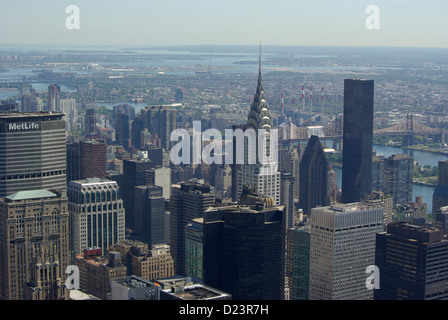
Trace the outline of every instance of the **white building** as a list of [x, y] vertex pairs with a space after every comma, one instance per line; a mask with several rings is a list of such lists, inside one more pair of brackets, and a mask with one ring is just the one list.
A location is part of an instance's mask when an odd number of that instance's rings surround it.
[[71, 244], [71, 250], [76, 254], [81, 254], [85, 248], [100, 247], [105, 253], [107, 248], [125, 239], [125, 211], [123, 205], [123, 200], [120, 199], [118, 184], [114, 181], [96, 178], [89, 178], [85, 180], [70, 181], [67, 189], [67, 193], [69, 200], [69, 206], [71, 230], [72, 239]]
[[[281, 174], [278, 169], [278, 149], [277, 147], [278, 137], [273, 129], [272, 117], [266, 100], [262, 83], [261, 65], [260, 63], [258, 83], [254, 99], [251, 105], [247, 120], [245, 133], [256, 132], [252, 140], [245, 138], [244, 145], [244, 162], [238, 172], [238, 198], [242, 193], [245, 185], [252, 185], [257, 193], [272, 198], [275, 205], [280, 205], [280, 186]], [[263, 140], [259, 139], [260, 135], [264, 135]]]
[[367, 288], [366, 281], [370, 274], [366, 273], [366, 267], [375, 265], [375, 250], [376, 234], [383, 231], [383, 208], [379, 206], [359, 203], [341, 204], [311, 209], [311, 214], [309, 294], [309, 300], [373, 300], [373, 290]]

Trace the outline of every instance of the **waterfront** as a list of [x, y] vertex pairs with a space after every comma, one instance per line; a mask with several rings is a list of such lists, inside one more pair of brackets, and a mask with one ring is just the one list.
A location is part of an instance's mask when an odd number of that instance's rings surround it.
[[[438, 166], [438, 160], [448, 160], [448, 155], [438, 154], [430, 152], [405, 149], [399, 147], [395, 147], [378, 145], [374, 145], [373, 148], [377, 154], [381, 154], [387, 157], [393, 154], [405, 153], [413, 157], [415, 161], [419, 162], [421, 166], [427, 165], [434, 166]], [[413, 184], [413, 202], [416, 196], [421, 196], [423, 201], [427, 203], [428, 207], [427, 212], [430, 213], [432, 212], [432, 198], [435, 188], [434, 186], [422, 185], [418, 184]], [[337, 179], [337, 184], [338, 188], [341, 188], [341, 184], [342, 169], [335, 167], [334, 169], [336, 173]]]

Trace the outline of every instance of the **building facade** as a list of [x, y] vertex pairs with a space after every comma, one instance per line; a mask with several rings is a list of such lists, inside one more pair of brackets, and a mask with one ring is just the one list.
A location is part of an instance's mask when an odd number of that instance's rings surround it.
[[69, 291], [64, 287], [67, 276], [65, 272], [69, 264], [69, 224], [68, 201], [64, 193], [53, 192], [46, 190], [28, 190], [14, 193], [0, 200], [0, 300], [54, 300], [69, 299]]
[[[251, 104], [244, 132], [254, 132], [253, 140], [244, 137], [244, 161], [241, 165], [238, 172], [238, 194], [240, 197], [245, 186], [250, 185], [254, 186], [257, 193], [274, 199], [275, 205], [280, 205], [280, 191], [281, 175], [278, 164], [278, 149], [277, 145], [278, 139], [273, 132], [275, 132], [272, 120], [272, 116], [267, 103], [263, 87], [261, 69], [261, 62], [260, 62], [257, 87], [252, 104]], [[241, 159], [236, 160], [241, 162]]]
[[172, 188], [172, 195], [170, 201], [170, 239], [171, 253], [173, 257], [175, 265], [175, 273], [178, 275], [185, 275], [185, 228], [193, 219], [202, 217], [206, 209], [207, 209], [215, 204], [215, 197], [210, 191], [210, 186], [196, 182], [185, 182]]
[[343, 142], [342, 186], [342, 203], [351, 203], [361, 201], [365, 195], [371, 193], [372, 169], [373, 120], [374, 88], [374, 80], [349, 79], [344, 79]]
[[366, 267], [375, 264], [375, 234], [383, 231], [383, 207], [359, 203], [351, 204], [341, 204], [318, 208], [313, 208], [311, 213], [309, 294], [309, 300], [373, 300], [373, 292], [366, 287]]
[[303, 209], [304, 214], [311, 215], [311, 209], [320, 206], [326, 206], [330, 205], [330, 201], [331, 189], [329, 172], [330, 170], [330, 164], [324, 152], [318, 136], [312, 135], [309, 140], [300, 163], [300, 172], [299, 176], [300, 184], [299, 208]]
[[412, 200], [413, 180], [413, 158], [405, 154], [394, 154], [389, 157], [384, 159], [384, 193], [392, 196], [394, 200], [394, 204], [406, 204]]
[[20, 191], [43, 189], [56, 189], [66, 191], [66, 139], [65, 122], [62, 113], [42, 113], [13, 113], [0, 115], [0, 197], [4, 197], [10, 194]]
[[379, 271], [379, 286], [375, 291], [375, 300], [448, 300], [448, 242], [440, 229], [423, 226], [419, 226], [405, 222], [388, 224], [386, 232], [379, 233], [376, 237], [376, 256], [375, 263]]
[[280, 300], [284, 298], [285, 268], [285, 206], [273, 206], [267, 207], [263, 205], [247, 206], [229, 205], [231, 206], [213, 207], [205, 212], [203, 222], [203, 282], [207, 285], [229, 293], [234, 300]]
[[119, 188], [116, 182], [104, 179], [94, 178], [89, 179], [70, 181], [68, 187], [69, 208], [71, 224], [71, 237], [72, 235], [71, 248], [73, 254], [82, 254], [83, 250], [87, 248], [98, 247], [104, 251], [111, 246], [125, 238], [125, 211], [123, 206], [123, 202], [120, 198]]

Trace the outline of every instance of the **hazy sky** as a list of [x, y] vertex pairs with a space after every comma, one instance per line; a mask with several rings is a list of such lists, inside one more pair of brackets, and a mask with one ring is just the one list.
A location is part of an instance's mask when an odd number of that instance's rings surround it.
[[[307, 0], [141, 0], [0, 0], [0, 44], [134, 45], [185, 45], [208, 44], [240, 44], [251, 45], [261, 42], [265, 45], [318, 45], [341, 46], [387, 46], [448, 47], [448, 0]], [[80, 11], [80, 29], [71, 30], [66, 29], [66, 20], [69, 15], [64, 12], [69, 5], [76, 5]], [[365, 12], [368, 5], [376, 5], [379, 9], [380, 30], [366, 28], [365, 22], [369, 15]]]

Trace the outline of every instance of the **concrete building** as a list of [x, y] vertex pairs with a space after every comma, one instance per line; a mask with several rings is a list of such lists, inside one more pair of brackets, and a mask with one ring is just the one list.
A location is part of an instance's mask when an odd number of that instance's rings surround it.
[[0, 115], [0, 198], [19, 191], [43, 189], [56, 189], [66, 191], [66, 138], [65, 123], [62, 113], [51, 113], [41, 112], [39, 113], [4, 113]]
[[[90, 249], [84, 249], [83, 255], [77, 255], [75, 259], [75, 264], [79, 269], [79, 277], [80, 290], [86, 293], [97, 297], [102, 300], [108, 299], [111, 293], [111, 281], [118, 278], [122, 278], [127, 276], [127, 267], [121, 263], [120, 253], [111, 251], [108, 256], [102, 256], [102, 250]], [[95, 254], [89, 254], [89, 251], [99, 252]]]
[[193, 219], [202, 217], [207, 209], [215, 204], [215, 197], [210, 190], [210, 186], [194, 181], [192, 182], [185, 182], [178, 185], [173, 185], [170, 203], [170, 241], [171, 251], [175, 264], [175, 274], [180, 275], [185, 275], [185, 226], [189, 224]]
[[375, 264], [380, 272], [378, 288], [374, 290], [374, 300], [448, 300], [448, 242], [442, 231], [436, 228], [416, 225], [405, 222], [398, 222], [387, 225], [387, 231], [376, 235], [376, 253]]
[[83, 180], [77, 180], [69, 182], [67, 192], [69, 200], [69, 206], [71, 225], [71, 249], [74, 254], [82, 254], [85, 248], [100, 247], [104, 252], [109, 247], [125, 238], [125, 211], [123, 206], [123, 202], [120, 198], [119, 188], [116, 182], [110, 180], [95, 178], [91, 178]]
[[68, 291], [65, 287], [66, 269], [69, 264], [69, 223], [68, 200], [64, 193], [58, 193], [45, 190], [18, 191], [0, 200], [0, 300], [53, 300], [68, 299], [69, 295]]
[[311, 214], [310, 253], [309, 300], [373, 300], [373, 291], [366, 288], [366, 267], [375, 264], [375, 234], [383, 231], [383, 207], [360, 203], [341, 204], [318, 208], [313, 208]]

